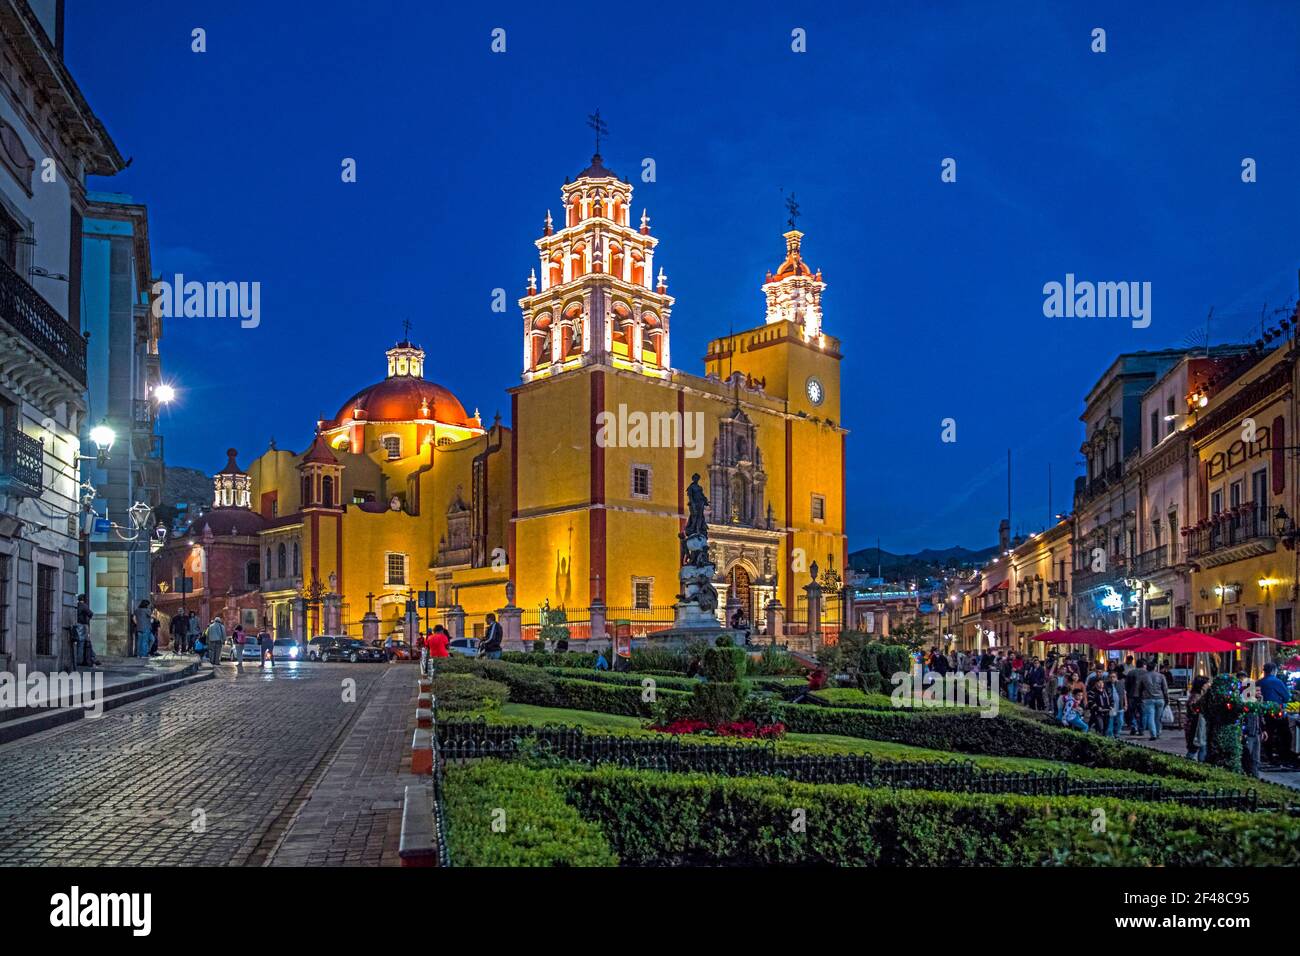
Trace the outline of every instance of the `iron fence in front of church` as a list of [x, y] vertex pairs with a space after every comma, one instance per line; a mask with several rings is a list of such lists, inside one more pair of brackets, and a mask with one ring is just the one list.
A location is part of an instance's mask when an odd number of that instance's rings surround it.
[[607, 630], [610, 636], [640, 638], [656, 631], [671, 628], [675, 622], [675, 608], [671, 605], [664, 606], [613, 606], [606, 609]]
[[827, 784], [837, 783], [895, 789], [916, 789], [951, 792], [1055, 797], [1078, 796], [1160, 802], [1174, 802], [1203, 808], [1254, 811], [1259, 808], [1256, 790], [1173, 788], [1159, 782], [1138, 783], [1073, 780], [1066, 771], [994, 771], [980, 768], [972, 760], [926, 761], [896, 761], [876, 759], [868, 755], [782, 755], [775, 740], [734, 745], [684, 743], [679, 736], [655, 738], [587, 734], [580, 726], [491, 725], [481, 718], [477, 720], [440, 720], [435, 723], [439, 749], [444, 759], [512, 757], [526, 749], [539, 758], [667, 772], [691, 772], [733, 776], [771, 776], [804, 783]]

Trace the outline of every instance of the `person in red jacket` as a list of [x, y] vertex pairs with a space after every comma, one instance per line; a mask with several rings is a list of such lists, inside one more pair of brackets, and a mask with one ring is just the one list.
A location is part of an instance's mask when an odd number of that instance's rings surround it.
[[433, 630], [429, 632], [425, 639], [425, 647], [428, 652], [428, 656], [432, 658], [446, 658], [450, 656], [448, 650], [449, 636], [445, 629], [442, 625], [436, 625]]

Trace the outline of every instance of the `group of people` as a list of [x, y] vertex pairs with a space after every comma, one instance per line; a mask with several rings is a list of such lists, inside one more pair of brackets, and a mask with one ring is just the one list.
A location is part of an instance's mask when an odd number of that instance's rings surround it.
[[[437, 658], [448, 658], [450, 654], [449, 647], [451, 636], [443, 625], [439, 624], [428, 630], [423, 638], [417, 637], [414, 645], [421, 650], [422, 663], [427, 664], [429, 660]], [[485, 627], [484, 634], [479, 640], [477, 649], [480, 656], [490, 659], [500, 659], [502, 655], [502, 645], [504, 634], [502, 626], [497, 620], [495, 614], [490, 613], [485, 616]]]
[[[244, 648], [251, 642], [255, 642], [259, 648], [259, 666], [265, 668], [268, 664], [274, 669], [274, 638], [265, 624], [256, 635], [248, 635], [242, 624], [237, 624], [228, 634], [223, 619], [219, 616], [213, 618], [206, 629], [193, 642], [188, 644], [189, 651], [198, 654], [201, 660], [207, 658], [214, 667], [220, 665], [225, 642], [229, 640], [233, 646], [233, 660], [237, 671], [243, 672]], [[197, 628], [197, 618], [186, 623], [187, 643], [192, 628]]]

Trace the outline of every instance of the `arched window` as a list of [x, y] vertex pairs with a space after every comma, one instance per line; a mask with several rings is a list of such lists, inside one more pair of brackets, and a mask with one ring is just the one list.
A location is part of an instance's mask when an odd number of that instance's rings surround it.
[[[286, 561], [286, 547], [284, 543], [278, 545], [277, 554], [277, 567], [278, 577], [284, 578], [287, 574]], [[269, 551], [268, 553], [268, 568], [269, 566]]]
[[310, 475], [303, 475], [301, 481], [301, 506], [306, 507], [312, 503], [312, 484]]
[[321, 483], [321, 502], [324, 507], [332, 507], [334, 499], [333, 494], [333, 478], [330, 476], [323, 476]]
[[293, 575], [296, 576], [300, 573], [299, 546], [298, 542], [296, 540], [293, 544]]
[[246, 583], [249, 588], [257, 588], [260, 584], [260, 566], [258, 561], [254, 560], [249, 562], [246, 566]]

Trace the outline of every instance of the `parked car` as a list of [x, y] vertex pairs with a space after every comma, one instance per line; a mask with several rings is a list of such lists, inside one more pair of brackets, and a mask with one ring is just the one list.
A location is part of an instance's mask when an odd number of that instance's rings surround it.
[[316, 653], [321, 661], [339, 660], [353, 663], [364, 662], [386, 662], [387, 656], [383, 649], [367, 644], [362, 639], [338, 636], [321, 641], [316, 647]]
[[385, 652], [388, 660], [416, 660], [419, 656], [406, 641], [394, 638], [389, 638], [380, 645]]
[[457, 638], [449, 642], [448, 649], [450, 654], [460, 655], [472, 657], [479, 657], [479, 641], [475, 638]]
[[[261, 650], [256, 635], [247, 635], [246, 643], [242, 647], [242, 660], [247, 661], [257, 661], [261, 659]], [[222, 647], [221, 660], [235, 661], [236, 650], [241, 647], [228, 636]]]
[[321, 648], [327, 643], [331, 643], [348, 639], [342, 635], [318, 635], [309, 640], [307, 648], [307, 659], [311, 661], [323, 660], [324, 658], [321, 653]]
[[301, 658], [302, 650], [299, 644], [291, 638], [278, 638], [273, 641], [272, 652], [272, 661], [297, 661]]

